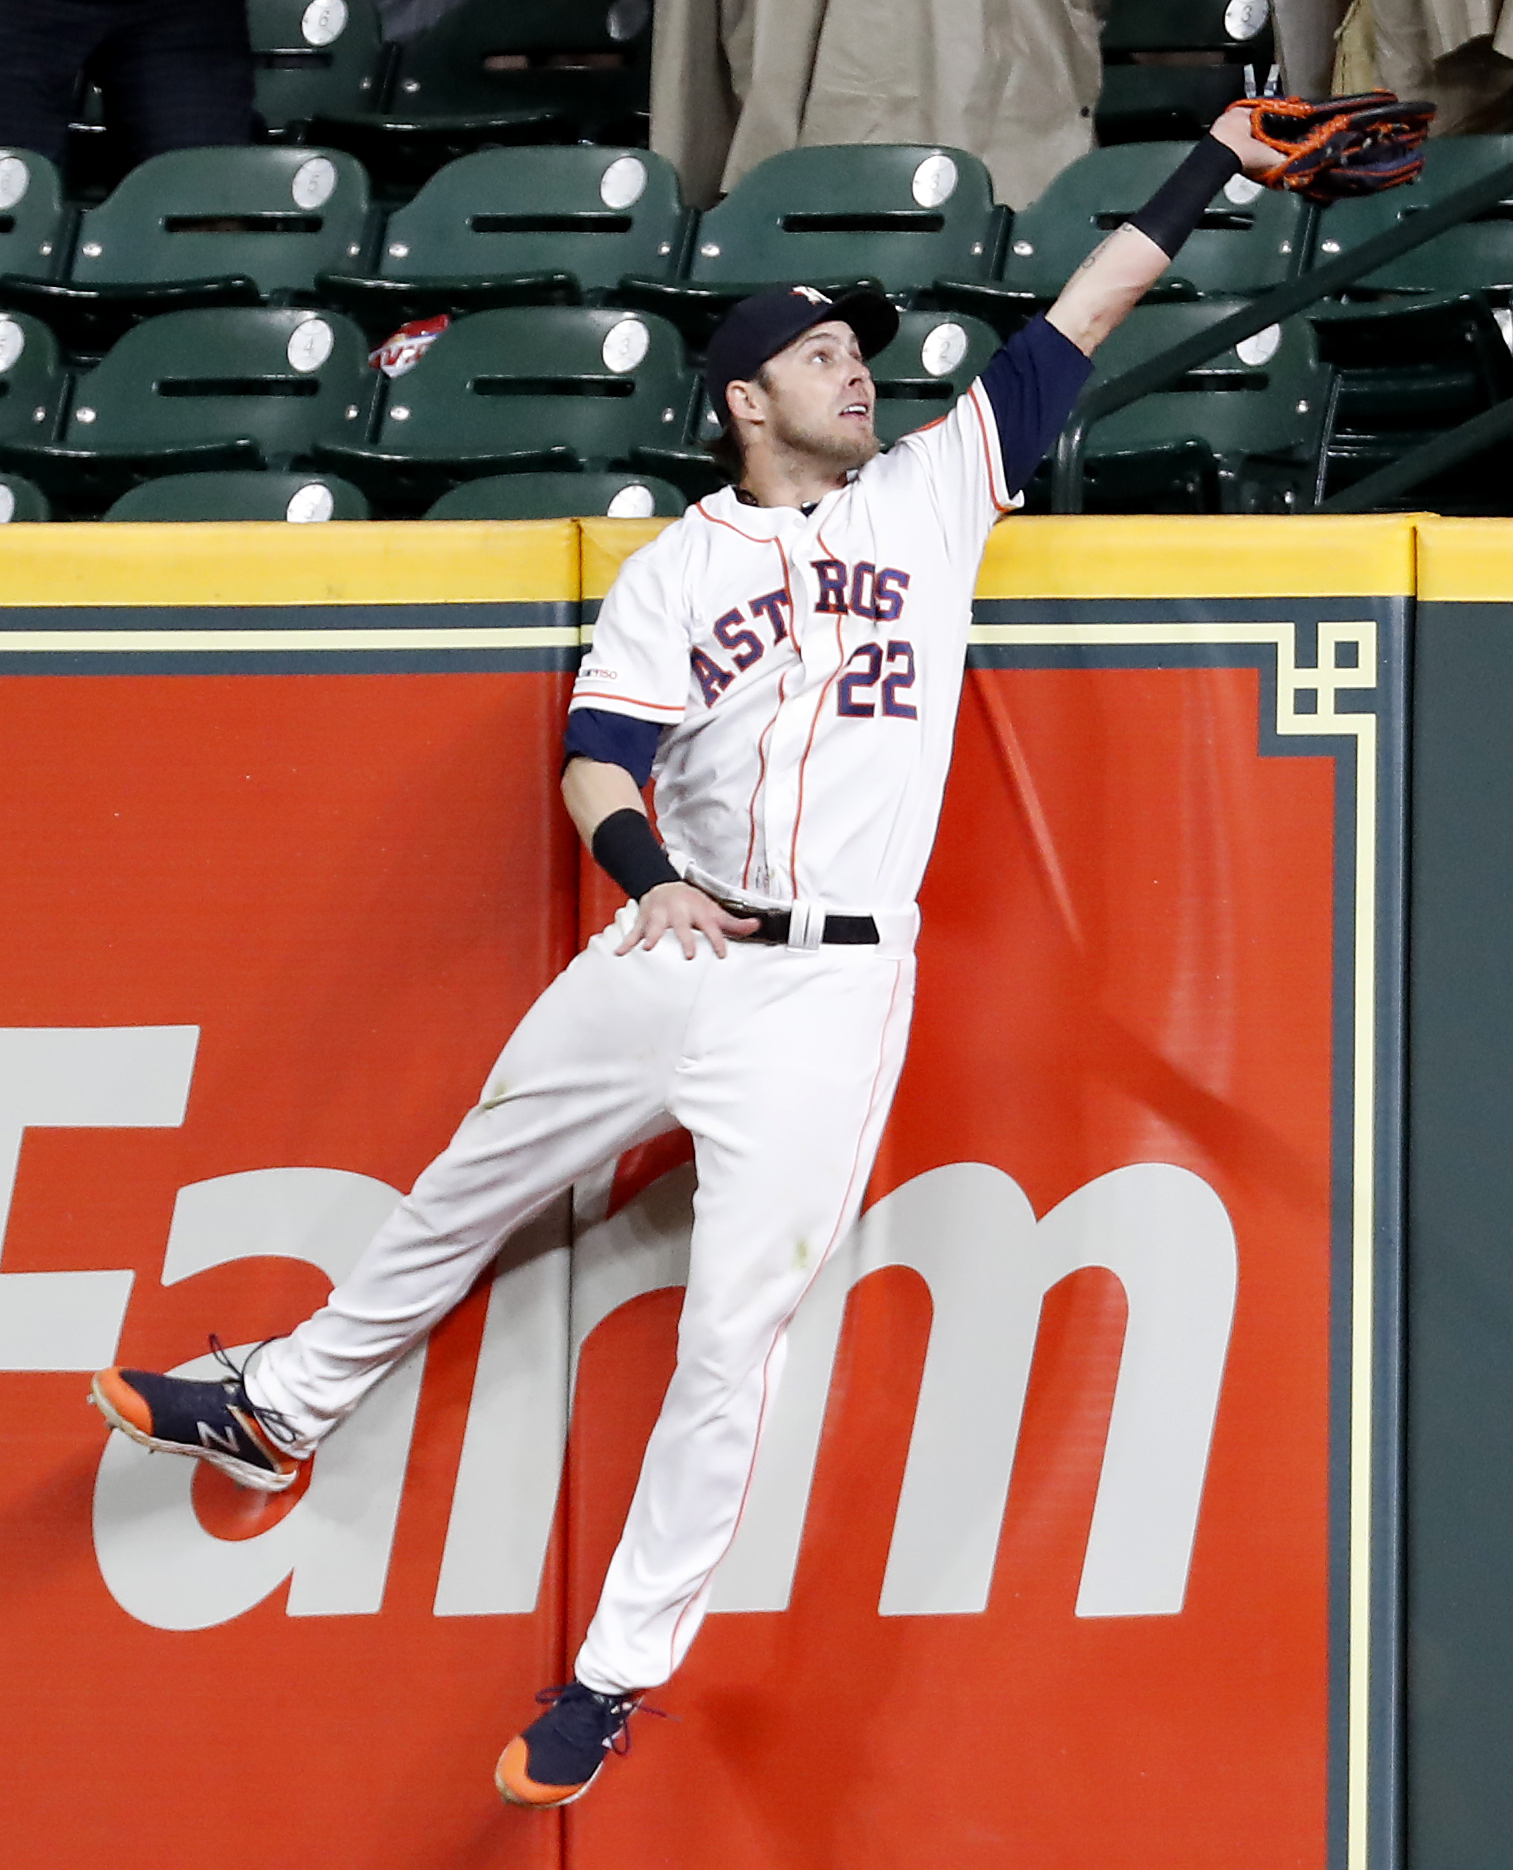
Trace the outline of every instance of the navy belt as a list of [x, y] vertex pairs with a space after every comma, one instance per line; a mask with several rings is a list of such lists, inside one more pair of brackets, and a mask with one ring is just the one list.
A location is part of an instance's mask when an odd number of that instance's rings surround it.
[[[878, 928], [872, 916], [829, 914], [824, 919], [821, 939], [824, 944], [850, 945], [877, 945], [880, 940]], [[738, 938], [743, 940], [781, 945], [789, 944], [792, 917], [789, 911], [762, 912], [731, 906], [733, 913], [758, 920], [760, 926], [752, 934]]]

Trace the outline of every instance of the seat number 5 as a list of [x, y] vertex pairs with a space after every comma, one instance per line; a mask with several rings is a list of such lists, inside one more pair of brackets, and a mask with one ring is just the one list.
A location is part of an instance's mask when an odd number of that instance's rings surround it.
[[886, 647], [886, 658], [882, 644], [865, 642], [853, 652], [837, 685], [837, 713], [848, 718], [872, 718], [878, 712], [873, 693], [881, 680], [881, 714], [909, 720], [917, 719], [917, 708], [905, 697], [915, 682], [915, 659], [912, 645], [907, 640], [891, 640]]

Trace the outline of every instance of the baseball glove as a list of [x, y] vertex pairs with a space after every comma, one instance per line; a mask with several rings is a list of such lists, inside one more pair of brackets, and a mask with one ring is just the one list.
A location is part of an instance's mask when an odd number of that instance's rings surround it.
[[1421, 149], [1436, 108], [1429, 102], [1400, 102], [1391, 91], [1377, 91], [1314, 102], [1298, 97], [1249, 99], [1229, 107], [1249, 112], [1251, 135], [1280, 154], [1278, 165], [1258, 178], [1270, 187], [1295, 192], [1320, 205], [1378, 192], [1413, 181], [1422, 169]]

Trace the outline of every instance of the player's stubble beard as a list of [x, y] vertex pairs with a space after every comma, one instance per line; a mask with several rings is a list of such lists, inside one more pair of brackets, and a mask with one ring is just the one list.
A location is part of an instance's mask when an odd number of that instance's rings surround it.
[[870, 425], [864, 434], [851, 434], [842, 429], [826, 429], [810, 423], [775, 399], [769, 411], [769, 433], [772, 444], [819, 466], [843, 473], [863, 468], [880, 450], [880, 443]]

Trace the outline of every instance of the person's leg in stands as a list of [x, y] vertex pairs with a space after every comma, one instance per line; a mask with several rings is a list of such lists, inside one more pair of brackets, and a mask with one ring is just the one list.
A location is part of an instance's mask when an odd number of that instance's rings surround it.
[[105, 94], [107, 120], [122, 133], [132, 164], [173, 149], [246, 144], [253, 140], [253, 65], [244, 0], [128, 0], [120, 6], [120, 23], [101, 49], [92, 66]]
[[67, 131], [85, 61], [109, 31], [118, 9], [106, 0], [0, 0], [0, 147], [32, 150], [61, 166], [66, 157]]

